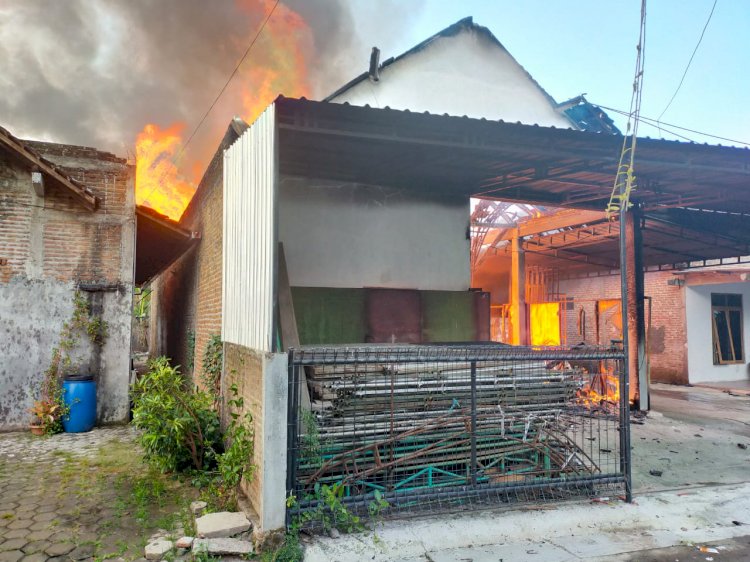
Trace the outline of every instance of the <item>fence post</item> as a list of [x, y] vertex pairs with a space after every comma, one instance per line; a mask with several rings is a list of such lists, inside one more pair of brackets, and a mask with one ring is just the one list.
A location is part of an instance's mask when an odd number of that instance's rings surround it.
[[632, 458], [630, 428], [630, 406], [628, 388], [628, 360], [627, 349], [625, 349], [624, 357], [620, 365], [621, 371], [619, 375], [620, 385], [620, 402], [619, 406], [620, 438], [620, 469], [624, 477], [625, 483], [625, 498], [627, 503], [632, 503], [633, 499], [632, 492], [632, 471], [631, 464]]
[[477, 380], [476, 361], [472, 361], [471, 364], [471, 446], [471, 482], [472, 486], [477, 486], [477, 444], [476, 440], [477, 420]]
[[[296, 474], [298, 449], [297, 445], [298, 427], [298, 404], [299, 400], [298, 377], [298, 368], [295, 364], [294, 357], [294, 349], [290, 348], [288, 351], [288, 383], [289, 387], [288, 398], [287, 456], [287, 496], [294, 495], [296, 491]], [[289, 509], [287, 509], [286, 519], [287, 527], [291, 524]]]

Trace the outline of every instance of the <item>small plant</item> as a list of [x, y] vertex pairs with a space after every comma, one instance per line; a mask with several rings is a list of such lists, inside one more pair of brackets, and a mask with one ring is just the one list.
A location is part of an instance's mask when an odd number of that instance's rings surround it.
[[205, 392], [191, 390], [177, 368], [171, 366], [164, 356], [151, 361], [149, 372], [133, 385], [132, 391], [134, 403], [133, 424], [144, 432], [139, 437], [147, 459], [166, 472], [202, 471], [209, 470], [216, 465], [217, 452], [222, 450], [219, 416], [213, 408], [213, 398]]
[[302, 463], [318, 467], [323, 465], [322, 448], [317, 420], [315, 416], [311, 411], [301, 410], [301, 419], [303, 430], [301, 437], [300, 459]]
[[[296, 517], [292, 524], [292, 530], [296, 532], [309, 525], [320, 525], [326, 533], [334, 529], [347, 533], [363, 531], [365, 527], [362, 523], [360, 517], [350, 511], [342, 501], [344, 495], [345, 487], [344, 482], [338, 482], [331, 485], [316, 483], [314, 489], [314, 493], [306, 499], [317, 500], [315, 509], [304, 511]], [[297, 504], [296, 497], [290, 495], [287, 499], [287, 508], [294, 508]]]
[[187, 335], [187, 349], [186, 366], [188, 370], [192, 372], [195, 362], [195, 345], [196, 341], [195, 336], [195, 332], [192, 330], [188, 330]]
[[41, 428], [41, 432], [48, 435], [62, 432], [62, 420], [70, 411], [63, 398], [63, 389], [60, 381], [65, 375], [75, 371], [71, 355], [78, 343], [81, 335], [85, 333], [93, 344], [100, 347], [104, 344], [108, 334], [108, 324], [99, 317], [92, 317], [89, 303], [85, 296], [79, 291], [75, 291], [73, 298], [74, 309], [70, 320], [64, 323], [60, 335], [58, 346], [53, 349], [50, 364], [45, 372], [38, 391], [39, 397], [30, 410], [32, 414], [32, 430]]
[[251, 463], [254, 453], [254, 434], [253, 419], [250, 413], [241, 414], [237, 411], [242, 409], [244, 404], [243, 398], [238, 395], [238, 389], [236, 384], [229, 388], [233, 396], [227, 402], [230, 417], [230, 421], [224, 435], [225, 451], [217, 456], [217, 477], [210, 484], [204, 498], [214, 508], [218, 510], [236, 509], [237, 501], [237, 489], [243, 477], [251, 478], [256, 467]]
[[262, 553], [260, 560], [263, 562], [302, 562], [304, 554], [302, 547], [299, 540], [299, 532], [290, 532], [285, 535], [283, 543], [275, 550]]
[[235, 384], [230, 389], [232, 396], [227, 402], [230, 420], [225, 432], [221, 433], [219, 415], [214, 408], [216, 397], [207, 392], [191, 387], [176, 367], [172, 367], [166, 358], [162, 357], [151, 362], [149, 371], [132, 388], [134, 404], [132, 423], [141, 430], [140, 442], [145, 452], [145, 458], [164, 472], [185, 472], [191, 475], [193, 484], [203, 489], [200, 497], [208, 503], [211, 510], [231, 510], [236, 508], [238, 486], [242, 479], [251, 477], [255, 468], [252, 462], [254, 451], [254, 436], [253, 419], [250, 413], [241, 414], [244, 404]]
[[62, 430], [61, 419], [65, 409], [63, 404], [58, 400], [54, 398], [44, 398], [34, 402], [34, 406], [29, 410], [33, 417], [32, 422], [32, 429], [36, 429], [38, 433], [46, 435], [58, 433]]
[[220, 388], [223, 357], [223, 345], [219, 335], [215, 334], [209, 337], [203, 356], [201, 382], [204, 390], [213, 396], [216, 403], [218, 405], [221, 390]]
[[368, 513], [370, 518], [373, 523], [376, 523], [382, 519], [383, 512], [389, 508], [390, 506], [389, 502], [383, 498], [382, 494], [379, 490], [375, 490], [374, 494], [374, 498], [368, 505]]

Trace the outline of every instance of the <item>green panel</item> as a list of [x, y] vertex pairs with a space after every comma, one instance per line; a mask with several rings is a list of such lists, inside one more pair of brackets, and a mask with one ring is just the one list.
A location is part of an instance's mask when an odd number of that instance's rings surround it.
[[365, 310], [365, 289], [360, 289], [293, 287], [291, 289], [300, 341], [301, 345], [364, 343], [366, 331]]
[[447, 342], [474, 341], [476, 336], [474, 294], [470, 292], [438, 291], [421, 291], [422, 301], [423, 342]]

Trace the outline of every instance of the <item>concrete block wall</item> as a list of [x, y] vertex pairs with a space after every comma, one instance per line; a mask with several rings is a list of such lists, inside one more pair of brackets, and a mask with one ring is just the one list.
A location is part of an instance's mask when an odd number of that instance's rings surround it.
[[105, 287], [98, 297], [89, 292], [90, 299], [98, 299], [102, 317], [109, 325], [108, 338], [96, 362], [82, 356], [80, 370], [95, 366], [99, 369], [98, 410], [100, 424], [127, 420], [134, 246], [134, 168], [124, 160], [92, 148], [28, 141], [30, 146], [60, 168], [66, 174], [87, 185], [100, 200], [100, 208], [93, 212], [86, 210], [66, 191], [47, 182], [45, 196], [38, 196], [32, 187], [30, 170], [0, 150], [0, 330], [0, 348], [4, 356], [0, 366], [0, 430], [25, 427], [29, 421], [28, 409], [36, 397], [36, 390], [58, 341], [62, 325], [72, 316], [74, 291], [82, 284]]
[[[651, 326], [648, 337], [652, 381], [679, 384], [688, 383], [687, 364], [687, 341], [684, 288], [676, 285], [668, 285], [668, 280], [676, 278], [673, 272], [647, 272], [645, 276], [645, 295], [652, 298], [651, 317]], [[597, 343], [595, 300], [620, 298], [620, 275], [607, 276], [565, 280], [560, 282], [560, 292], [574, 301], [573, 309], [567, 312], [568, 343], [573, 344], [582, 340], [577, 335], [577, 321], [579, 307], [584, 307], [586, 318], [585, 343]]]
[[239, 345], [225, 343], [222, 383], [222, 395], [224, 403], [223, 419], [225, 424], [229, 415], [226, 402], [233, 397], [231, 386], [236, 385], [238, 393], [243, 399], [243, 415], [247, 412], [252, 413], [255, 435], [255, 446], [252, 461], [256, 468], [251, 478], [242, 480], [241, 488], [257, 515], [256, 528], [261, 534], [281, 529], [285, 525], [287, 401], [287, 355], [262, 353]]

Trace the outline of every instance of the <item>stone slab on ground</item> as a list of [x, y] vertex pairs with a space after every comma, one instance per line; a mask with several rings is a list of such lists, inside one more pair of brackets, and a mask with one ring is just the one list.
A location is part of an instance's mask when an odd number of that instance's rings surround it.
[[183, 549], [187, 549], [191, 548], [193, 543], [194, 539], [193, 537], [184, 536], [175, 541], [175, 547]]
[[193, 553], [201, 552], [205, 552], [211, 555], [234, 556], [241, 556], [248, 555], [253, 553], [253, 545], [251, 542], [230, 538], [214, 538], [206, 539], [196, 538], [193, 544]]
[[190, 509], [192, 513], [195, 517], [199, 517], [203, 515], [204, 512], [207, 507], [207, 502], [203, 501], [193, 501], [190, 505]]
[[172, 550], [173, 544], [171, 541], [163, 539], [158, 539], [146, 545], [144, 550], [145, 558], [148, 560], [159, 560], [170, 551]]
[[247, 531], [251, 528], [251, 524], [243, 512], [218, 512], [205, 515], [195, 519], [197, 537], [205, 538], [226, 538], [234, 536]]

